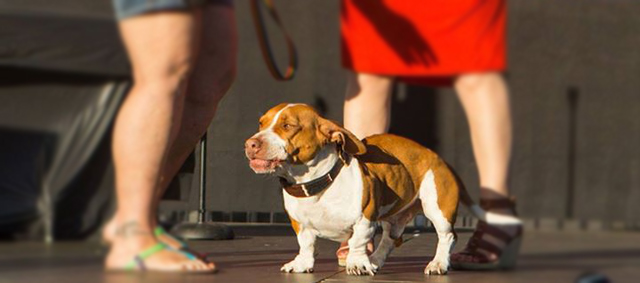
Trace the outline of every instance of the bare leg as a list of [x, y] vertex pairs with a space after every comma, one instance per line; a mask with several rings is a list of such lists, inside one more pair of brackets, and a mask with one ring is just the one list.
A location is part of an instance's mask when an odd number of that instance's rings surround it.
[[[117, 221], [118, 227], [106, 260], [106, 268], [117, 269], [122, 267], [142, 251], [158, 243], [153, 235], [154, 203], [158, 182], [172, 137], [176, 135], [179, 125], [176, 121], [180, 119], [187, 77], [196, 54], [197, 41], [194, 33], [198, 28], [199, 11], [181, 12], [167, 11], [136, 16], [120, 22], [121, 33], [133, 66], [135, 83], [118, 114], [114, 131], [113, 149], [116, 174], [116, 192], [118, 203]], [[211, 269], [214, 265], [207, 265], [198, 260], [190, 260], [182, 254], [164, 250], [146, 260], [147, 269], [158, 270]]]
[[390, 124], [390, 104], [391, 90], [393, 83], [393, 78], [385, 76], [357, 73], [349, 73], [345, 97], [344, 110], [344, 127], [361, 139], [374, 134], [378, 134], [387, 132]]
[[[210, 124], [216, 112], [218, 104], [230, 87], [235, 77], [236, 67], [236, 55], [237, 45], [234, 10], [232, 6], [214, 4], [203, 7], [203, 24], [206, 28], [202, 32], [200, 50], [194, 70], [190, 77], [184, 105], [184, 110], [179, 131], [169, 151], [164, 169], [160, 180], [155, 202], [156, 210], [161, 198], [169, 184]], [[178, 244], [168, 237], [159, 237], [162, 241], [174, 247]]]
[[480, 73], [478, 74], [466, 74], [459, 76], [455, 82], [455, 88], [466, 114], [470, 127], [473, 149], [479, 172], [481, 188], [486, 189], [481, 191], [481, 199], [492, 199], [508, 196], [507, 181], [508, 168], [512, 143], [511, 120], [508, 91], [502, 75], [495, 73]]
[[[496, 200], [508, 198], [509, 194], [507, 184], [508, 168], [512, 143], [511, 119], [508, 92], [503, 77], [497, 73], [462, 74], [455, 82], [455, 86], [469, 122], [474, 153], [479, 172], [481, 189], [480, 193], [481, 203]], [[522, 233], [521, 225], [503, 225], [503, 223], [489, 221], [487, 224], [479, 223], [493, 229], [483, 228], [476, 231], [464, 251], [451, 255], [451, 262], [460, 268], [469, 269], [475, 269], [484, 268], [493, 269], [497, 268], [495, 262], [504, 267], [514, 266], [519, 244], [513, 241]], [[503, 204], [501, 208], [493, 209], [489, 212], [510, 216], [515, 214], [514, 206]], [[479, 264], [481, 258], [487, 259], [491, 263]], [[517, 218], [511, 217], [512, 222], [520, 222]], [[498, 249], [505, 253], [497, 253], [494, 249]], [[488, 245], [496, 248], [488, 250]]]
[[[232, 7], [227, 5], [219, 5], [214, 4], [203, 7], [202, 23], [205, 28], [200, 30], [201, 38], [200, 48], [195, 66], [189, 78], [188, 87], [184, 101], [184, 109], [178, 133], [175, 137], [169, 150], [156, 193], [154, 206], [156, 211], [161, 198], [170, 182], [182, 165], [189, 154], [194, 148], [199, 138], [203, 135], [215, 114], [218, 104], [231, 85], [235, 77], [236, 67], [236, 58], [237, 42], [235, 24], [235, 15]], [[117, 225], [115, 215], [104, 228], [104, 237], [108, 242], [113, 236]], [[166, 236], [159, 236], [159, 240], [177, 249], [181, 244]], [[155, 217], [152, 223], [155, 227]]]
[[207, 129], [216, 112], [218, 104], [230, 87], [235, 77], [236, 71], [236, 52], [237, 42], [235, 24], [235, 17], [233, 7], [222, 5], [209, 5], [204, 7], [203, 24], [206, 28], [202, 33], [201, 47], [194, 70], [190, 77], [184, 107], [184, 114], [182, 118], [179, 132], [169, 152], [167, 162], [162, 174], [163, 178], [160, 183], [161, 193], [163, 192]]
[[[455, 87], [468, 118], [471, 131], [474, 152], [478, 166], [480, 177], [481, 187], [488, 189], [482, 191], [482, 198], [495, 198], [508, 195], [506, 180], [511, 147], [511, 122], [508, 92], [504, 80], [499, 73], [480, 73], [478, 74], [465, 74], [458, 77], [455, 82]], [[367, 74], [359, 74], [349, 73], [347, 91], [345, 96], [344, 117], [344, 126], [360, 138], [375, 134], [387, 132], [389, 126], [390, 96], [393, 81], [391, 77]]]

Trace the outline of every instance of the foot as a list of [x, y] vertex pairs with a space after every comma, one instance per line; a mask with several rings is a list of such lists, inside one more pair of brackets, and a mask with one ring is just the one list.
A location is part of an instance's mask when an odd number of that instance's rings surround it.
[[115, 216], [114, 216], [104, 225], [102, 233], [102, 240], [105, 244], [110, 245], [114, 240], [117, 228], [118, 228], [118, 221], [117, 221]]
[[445, 262], [436, 260], [432, 260], [434, 261], [429, 262], [424, 271], [425, 274], [430, 275], [444, 275], [448, 272], [448, 268], [449, 264]]
[[378, 268], [373, 265], [370, 261], [368, 255], [358, 255], [348, 254], [346, 262], [346, 273], [349, 275], [368, 275], [373, 276], [378, 272]]
[[298, 255], [294, 260], [282, 266], [280, 270], [283, 272], [290, 273], [313, 273], [314, 259], [313, 257], [302, 257]]
[[381, 269], [386, 259], [385, 257], [377, 255], [378, 254], [374, 253], [369, 258], [370, 261], [372, 266], [376, 271]]
[[[115, 216], [108, 221], [105, 225], [103, 229], [102, 236], [103, 242], [107, 244], [111, 244], [113, 242], [116, 235], [116, 231], [118, 227], [118, 222]], [[158, 234], [154, 232], [157, 240], [165, 244], [172, 249], [179, 250], [185, 246], [184, 242], [182, 242], [175, 238], [170, 235], [166, 234], [167, 233]]]
[[111, 246], [105, 262], [105, 268], [108, 270], [129, 270], [131, 263], [137, 256], [143, 259], [137, 261], [138, 267], [133, 269], [139, 270], [142, 269], [150, 271], [192, 272], [214, 272], [216, 268], [213, 263], [206, 263], [198, 259], [195, 259], [179, 251], [168, 249], [160, 249], [154, 252], [148, 257], [143, 255], [151, 248], [158, 245], [159, 241], [155, 238], [151, 229], [145, 229], [140, 225], [135, 222], [129, 222], [120, 226], [112, 238]]
[[451, 264], [455, 269], [474, 270], [506, 269], [514, 267], [519, 249], [522, 230], [522, 225], [518, 223], [515, 212], [515, 203], [507, 198], [494, 200], [481, 200], [481, 205], [487, 212], [497, 214], [501, 217], [505, 216], [517, 220], [509, 224], [492, 223], [484, 221], [479, 221], [473, 234], [464, 250], [460, 252], [452, 254], [450, 258]]

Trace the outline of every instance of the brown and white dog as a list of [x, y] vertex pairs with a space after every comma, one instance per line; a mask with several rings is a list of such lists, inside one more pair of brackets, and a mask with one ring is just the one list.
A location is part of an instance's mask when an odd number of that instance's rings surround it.
[[[392, 249], [401, 243], [401, 235], [406, 225], [421, 208], [433, 225], [439, 237], [435, 256], [425, 269], [425, 274], [446, 274], [449, 268], [449, 256], [456, 240], [456, 235], [452, 227], [455, 222], [459, 198], [481, 219], [501, 216], [496, 214], [489, 215], [474, 204], [449, 167], [433, 152], [408, 139], [389, 134], [375, 135], [361, 141], [348, 131], [335, 123], [320, 117], [314, 109], [304, 104], [280, 104], [271, 109], [260, 118], [259, 132], [245, 142], [245, 152], [250, 161], [250, 167], [258, 174], [274, 174], [279, 177], [283, 186], [284, 205], [296, 233], [300, 249], [295, 259], [280, 268], [285, 272], [312, 272], [314, 265], [314, 245], [316, 236], [340, 242], [348, 240], [350, 250], [346, 260], [346, 272], [352, 275], [373, 275], [381, 268]], [[374, 235], [376, 222], [382, 226], [383, 234], [376, 250], [368, 257], [365, 246]], [[509, 223], [510, 219], [495, 219], [499, 222]]]

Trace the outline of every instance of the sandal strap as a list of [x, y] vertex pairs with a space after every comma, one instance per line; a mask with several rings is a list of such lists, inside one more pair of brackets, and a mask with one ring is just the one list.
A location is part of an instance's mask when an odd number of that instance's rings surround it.
[[168, 232], [161, 226], [156, 226], [156, 227], [154, 230], [154, 235], [157, 236], [163, 235], [168, 237], [177, 242], [180, 243], [182, 249], [188, 247], [187, 243], [177, 238]]
[[[182, 241], [174, 236], [168, 232], [161, 226], [157, 226], [154, 230], [154, 235], [157, 236], [163, 235], [168, 237], [174, 240], [179, 243], [180, 243], [180, 247], [176, 251], [180, 252], [190, 260], [199, 259], [205, 262], [208, 262], [205, 255], [197, 252], [191, 249], [186, 242]], [[170, 248], [172, 247], [167, 247]]]
[[484, 209], [488, 211], [499, 209], [510, 209], [515, 211], [515, 198], [500, 198], [498, 199], [480, 199], [480, 206]]
[[123, 267], [126, 269], [131, 270], [135, 270], [136, 267], [141, 270], [146, 270], [146, 267], [144, 263], [144, 260], [157, 253], [168, 248], [167, 247], [164, 243], [158, 243], [153, 246], [144, 250], [138, 254], [129, 262]]
[[[139, 256], [136, 255], [133, 260], [134, 260], [136, 265], [137, 265], [138, 269], [138, 270], [145, 271], [146, 271], [146, 266], [143, 259]], [[133, 270], [134, 268], [134, 266], [129, 267], [127, 268]]]
[[[513, 236], [505, 232], [497, 227], [493, 225], [489, 225], [487, 222], [481, 221], [477, 224], [476, 231], [480, 234], [478, 235], [481, 239], [484, 234], [487, 234], [500, 240], [506, 243], [510, 242], [515, 237], [519, 236], [519, 233]], [[522, 229], [517, 229], [520, 230]]]
[[512, 235], [508, 234], [502, 230], [495, 226], [483, 221], [479, 221], [476, 230], [470, 239], [467, 246], [464, 251], [470, 254], [477, 254], [477, 250], [481, 249], [493, 254], [499, 257], [502, 253], [503, 249], [488, 241], [484, 239], [484, 234], [489, 235], [503, 242], [507, 245], [516, 238], [520, 237], [522, 233], [522, 227], [518, 225], [516, 234]]
[[479, 240], [469, 242], [468, 247], [470, 252], [475, 252], [476, 254], [478, 250], [483, 250], [498, 257], [501, 255], [503, 250], [499, 247], [492, 243], [483, 239], [479, 239]]
[[484, 254], [474, 251], [472, 252], [465, 250], [462, 251], [452, 255], [454, 259], [457, 255], [461, 255], [467, 257], [471, 257], [473, 258], [472, 262], [477, 263], [488, 263], [493, 261]]

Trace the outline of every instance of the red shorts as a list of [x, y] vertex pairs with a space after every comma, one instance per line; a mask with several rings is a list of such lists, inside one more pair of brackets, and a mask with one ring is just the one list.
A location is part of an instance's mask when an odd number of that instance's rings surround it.
[[344, 67], [359, 72], [394, 76], [405, 81], [424, 84], [450, 84], [452, 78], [462, 73], [493, 71], [503, 71], [506, 65], [505, 46], [506, 0], [342, 0], [341, 15], [342, 61]]

